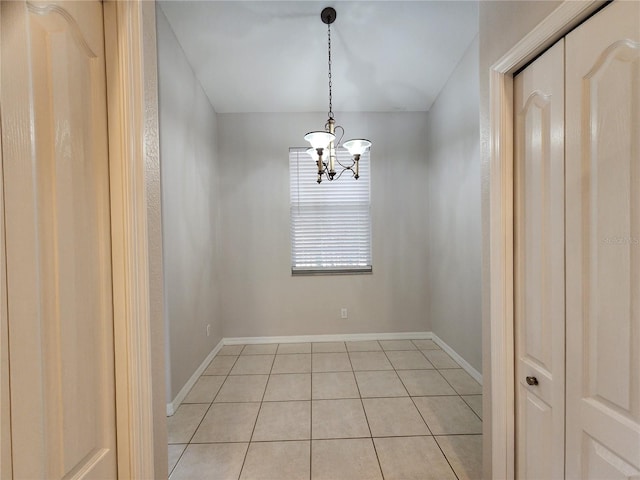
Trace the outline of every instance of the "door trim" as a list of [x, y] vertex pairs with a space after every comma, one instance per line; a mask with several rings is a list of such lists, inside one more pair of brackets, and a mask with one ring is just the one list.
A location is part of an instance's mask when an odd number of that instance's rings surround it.
[[155, 2], [136, 0], [125, 1], [107, 0], [104, 4], [106, 70], [107, 74], [110, 175], [112, 230], [114, 325], [118, 462], [118, 478], [154, 478], [154, 436], [152, 370], [152, 347], [148, 252], [146, 168], [147, 160], [157, 166], [158, 145], [156, 81], [155, 22]]
[[489, 267], [490, 289], [489, 307], [490, 341], [490, 373], [489, 392], [485, 392], [490, 399], [491, 423], [484, 426], [491, 431], [485, 438], [490, 438], [490, 458], [492, 478], [501, 479], [515, 479], [515, 430], [514, 339], [513, 211], [513, 74], [540, 54], [604, 4], [599, 0], [565, 1], [515, 45], [490, 68], [490, 148], [489, 179]]
[[[12, 478], [12, 457], [10, 411], [9, 370], [8, 339], [8, 307], [7, 300], [6, 267], [5, 224], [4, 215], [4, 190], [2, 146], [1, 123], [0, 124], [0, 478]], [[0, 8], [0, 27], [2, 14]], [[0, 72], [3, 67], [0, 61]], [[1, 105], [0, 107], [0, 119], [1, 117]]]

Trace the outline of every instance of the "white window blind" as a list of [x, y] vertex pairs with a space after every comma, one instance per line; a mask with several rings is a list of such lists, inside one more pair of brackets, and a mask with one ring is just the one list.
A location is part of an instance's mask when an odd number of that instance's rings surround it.
[[[371, 245], [370, 176], [370, 153], [366, 152], [359, 161], [359, 180], [353, 179], [351, 171], [347, 171], [338, 179], [331, 182], [324, 178], [321, 184], [317, 184], [317, 166], [306, 152], [306, 148], [290, 148], [289, 155], [290, 167], [291, 231], [292, 257], [292, 273], [308, 273], [319, 272], [326, 273], [367, 272], [372, 270]], [[339, 148], [336, 155], [340, 162], [346, 165], [351, 163], [350, 155], [345, 149]], [[336, 164], [336, 171], [341, 171]]]

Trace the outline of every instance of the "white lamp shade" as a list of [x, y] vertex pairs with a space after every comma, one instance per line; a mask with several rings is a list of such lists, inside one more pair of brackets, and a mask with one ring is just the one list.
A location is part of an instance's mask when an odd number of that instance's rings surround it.
[[347, 149], [351, 155], [362, 155], [371, 145], [371, 141], [364, 139], [353, 139], [343, 143], [343, 147]]
[[335, 135], [329, 132], [323, 131], [313, 131], [306, 134], [304, 138], [307, 141], [311, 144], [312, 148], [316, 149], [320, 148], [324, 149], [328, 146], [330, 142], [335, 140]]
[[314, 148], [308, 148], [306, 151], [307, 154], [315, 161], [319, 160], [318, 159], [318, 154], [316, 149]]

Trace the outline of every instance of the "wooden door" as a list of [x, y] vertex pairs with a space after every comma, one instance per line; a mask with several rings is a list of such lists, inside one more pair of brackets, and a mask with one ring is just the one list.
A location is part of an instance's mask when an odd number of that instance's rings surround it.
[[514, 172], [515, 177], [514, 194], [514, 263], [516, 384], [516, 465], [517, 479], [562, 479], [564, 473], [564, 193], [564, 41], [561, 40], [514, 78], [514, 127], [515, 131]]
[[115, 407], [108, 152], [102, 2], [18, 2], [1, 2], [2, 64], [1, 82], [3, 170], [5, 206], [12, 449], [13, 473], [15, 479], [116, 478]]
[[569, 479], [640, 479], [640, 2], [613, 2], [566, 37], [566, 67], [567, 133], [566, 141], [567, 291], [567, 368], [566, 472]]

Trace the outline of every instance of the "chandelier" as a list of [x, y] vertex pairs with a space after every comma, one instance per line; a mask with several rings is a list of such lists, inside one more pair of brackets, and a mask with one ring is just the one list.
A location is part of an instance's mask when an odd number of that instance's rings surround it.
[[[351, 171], [355, 179], [359, 179], [359, 161], [361, 156], [371, 145], [371, 141], [364, 139], [352, 139], [340, 144], [344, 134], [344, 128], [336, 123], [332, 109], [332, 82], [331, 35], [331, 24], [336, 20], [337, 14], [334, 8], [328, 7], [321, 11], [321, 19], [328, 29], [328, 70], [329, 104], [328, 119], [323, 130], [309, 132], [303, 137], [312, 146], [306, 151], [316, 162], [318, 170], [317, 184], [321, 184], [323, 177], [330, 181], [339, 178], [346, 170]], [[336, 148], [344, 147], [352, 157], [350, 164], [344, 165], [337, 159]], [[340, 139], [336, 142], [336, 130], [341, 131]], [[336, 177], [336, 165], [341, 169]]]

